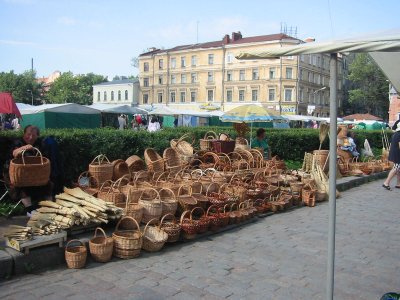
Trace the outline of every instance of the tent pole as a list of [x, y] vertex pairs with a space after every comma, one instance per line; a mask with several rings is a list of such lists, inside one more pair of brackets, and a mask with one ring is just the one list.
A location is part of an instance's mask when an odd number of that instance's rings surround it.
[[330, 57], [330, 141], [329, 148], [330, 146], [329, 169], [329, 221], [328, 244], [327, 283], [326, 300], [333, 300], [334, 290], [334, 278], [335, 256], [335, 236], [336, 214], [336, 188], [337, 142], [337, 53], [332, 53]]

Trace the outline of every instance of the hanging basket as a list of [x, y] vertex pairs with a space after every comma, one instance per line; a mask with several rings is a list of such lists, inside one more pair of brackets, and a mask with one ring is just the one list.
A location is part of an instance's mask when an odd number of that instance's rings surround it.
[[[82, 241], [75, 239], [73, 239], [68, 242], [65, 248], [65, 258], [68, 268], [73, 269], [79, 269], [84, 267], [86, 263], [87, 255], [87, 250], [85, 245]], [[78, 246], [69, 246], [72, 242], [77, 242], [81, 244]]]
[[159, 227], [161, 226], [149, 226], [150, 222], [152, 222], [152, 224], [158, 223], [159, 219], [151, 219], [146, 225], [143, 232], [143, 240], [142, 249], [149, 252], [156, 252], [161, 250], [168, 239], [168, 235], [164, 230]]
[[33, 148], [28, 151], [35, 150], [38, 156], [24, 156], [27, 150], [23, 150], [19, 156], [11, 160], [9, 168], [9, 175], [11, 184], [16, 187], [22, 187], [45, 186], [49, 182], [51, 169], [50, 162], [47, 158], [42, 156], [41, 152], [37, 148]]
[[[180, 236], [181, 230], [181, 226], [176, 220], [175, 216], [171, 214], [167, 214], [162, 217], [162, 218], [159, 225], [159, 228], [165, 231], [168, 235], [168, 237], [167, 242], [170, 243], [178, 241]], [[171, 217], [173, 221], [168, 221], [164, 219], [167, 217]]]
[[[111, 258], [112, 257], [114, 241], [112, 237], [107, 237], [107, 236], [103, 229], [99, 227], [97, 227], [95, 231], [94, 237], [89, 241], [89, 248], [91, 255], [95, 261], [100, 262], [108, 262]], [[102, 232], [102, 236], [97, 236], [98, 231]]]
[[92, 162], [89, 164], [89, 168], [88, 168], [90, 175], [94, 177], [99, 185], [102, 185], [105, 181], [110, 180], [112, 180], [114, 166], [113, 166], [105, 155], [101, 154], [94, 158]]
[[[114, 256], [125, 259], [133, 258], [139, 256], [142, 246], [143, 239], [142, 238], [142, 234], [140, 230], [139, 225], [135, 219], [131, 217], [125, 216], [117, 223], [115, 230], [112, 236], [114, 240]], [[127, 230], [120, 230], [119, 227], [120, 223], [126, 219], [131, 221], [137, 229]]]

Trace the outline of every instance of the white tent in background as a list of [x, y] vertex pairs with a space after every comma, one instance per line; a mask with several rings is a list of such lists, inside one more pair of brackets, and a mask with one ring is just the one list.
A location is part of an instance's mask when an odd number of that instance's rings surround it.
[[20, 111], [22, 110], [26, 110], [33, 109], [31, 108], [35, 106], [33, 106], [29, 104], [21, 103], [16, 103], [17, 106]]
[[[341, 40], [328, 42], [313, 42], [294, 46], [270, 48], [266, 51], [260, 51], [248, 53], [241, 53], [236, 59], [250, 59], [250, 60], [275, 58], [283, 56], [292, 56], [296, 55], [325, 53], [330, 54], [330, 117], [330, 136], [337, 137], [337, 91], [338, 77], [337, 71], [338, 53], [343, 53], [358, 52], [369, 53], [388, 78], [397, 91], [400, 91], [400, 74], [399, 70], [400, 62], [400, 30], [397, 29], [384, 33], [366, 36], [358, 38]], [[330, 143], [329, 172], [329, 223], [328, 246], [328, 261], [327, 284], [326, 299], [333, 299], [334, 291], [334, 272], [335, 250], [336, 199], [336, 180], [337, 138], [331, 138]]]
[[170, 116], [178, 115], [182, 115], [200, 117], [204, 117], [204, 118], [216, 116], [217, 117], [222, 116], [224, 113], [220, 111], [203, 111], [205, 112], [199, 111], [180, 109], [174, 109], [168, 106], [160, 106], [149, 112], [149, 115]]
[[121, 104], [121, 105], [106, 104], [102, 104], [98, 103], [99, 104], [93, 104], [86, 107], [92, 108], [104, 113], [129, 114], [145, 114], [149, 113], [146, 110], [135, 107], [130, 106]]
[[62, 104], [46, 104], [35, 106], [28, 105], [26, 106], [21, 107], [20, 111], [22, 115], [33, 114], [39, 113], [42, 112], [52, 112], [65, 113], [88, 114], [99, 114], [99, 111], [95, 109], [80, 105], [81, 104], [69, 103], [66, 103]]

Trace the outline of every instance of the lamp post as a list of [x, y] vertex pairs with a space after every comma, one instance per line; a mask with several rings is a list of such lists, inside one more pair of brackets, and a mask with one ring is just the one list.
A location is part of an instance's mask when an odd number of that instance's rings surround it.
[[27, 92], [30, 92], [31, 96], [32, 106], [34, 105], [34, 101], [33, 94], [32, 90], [28, 89]]

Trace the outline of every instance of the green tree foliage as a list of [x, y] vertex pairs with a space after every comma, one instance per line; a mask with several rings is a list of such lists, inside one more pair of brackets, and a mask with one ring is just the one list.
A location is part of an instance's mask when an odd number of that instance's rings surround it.
[[98, 75], [91, 73], [80, 75], [75, 75], [71, 72], [65, 72], [58, 78], [55, 81], [51, 86], [49, 91], [47, 95], [47, 102], [52, 103], [76, 103], [84, 105], [92, 104], [93, 100], [93, 89], [92, 85], [106, 81], [107, 81], [107, 78], [101, 75]]
[[31, 71], [26, 71], [21, 74], [17, 74], [13, 71], [8, 72], [0, 72], [0, 92], [11, 92], [16, 103], [17, 102], [32, 104], [32, 98], [31, 93], [27, 90], [32, 91], [35, 105], [40, 99], [42, 89], [42, 85], [35, 80], [36, 73]]
[[348, 78], [350, 81], [349, 102], [354, 112], [359, 113], [363, 113], [367, 112], [381, 117], [386, 118], [389, 104], [388, 97], [388, 83], [385, 76], [379, 67], [374, 62], [372, 58], [367, 53], [360, 53], [355, 55], [355, 59], [351, 64], [349, 68], [349, 74]]

